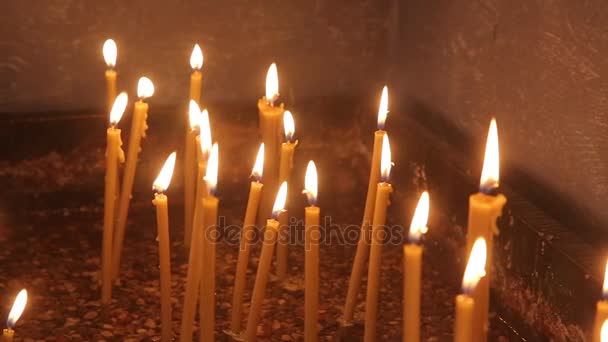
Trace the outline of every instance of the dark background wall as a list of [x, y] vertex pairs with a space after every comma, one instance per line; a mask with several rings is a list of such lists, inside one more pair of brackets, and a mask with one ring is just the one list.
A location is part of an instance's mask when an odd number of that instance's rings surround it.
[[[375, 97], [385, 81], [391, 86], [392, 125], [399, 125], [399, 115], [413, 115], [444, 132], [446, 137], [471, 148], [479, 161], [490, 116], [498, 118], [505, 181], [518, 185], [560, 216], [585, 231], [601, 231], [608, 223], [608, 212], [605, 207], [608, 190], [608, 107], [606, 71], [608, 67], [608, 3], [601, 0], [578, 1], [560, 0], [411, 0], [257, 1], [235, 0], [213, 1], [175, 0], [100, 1], [58, 0], [50, 1], [6, 1], [2, 6], [3, 19], [0, 28], [0, 113], [99, 109], [104, 102], [102, 42], [112, 36], [119, 46], [118, 66], [120, 87], [134, 95], [137, 78], [144, 73], [157, 83], [157, 95], [150, 101], [157, 106], [186, 104], [190, 54], [194, 41], [202, 45], [205, 56], [205, 102], [252, 102], [262, 94], [265, 71], [271, 61], [278, 62], [282, 93], [287, 103], [294, 104], [316, 97]], [[478, 175], [481, 163], [470, 171]]]

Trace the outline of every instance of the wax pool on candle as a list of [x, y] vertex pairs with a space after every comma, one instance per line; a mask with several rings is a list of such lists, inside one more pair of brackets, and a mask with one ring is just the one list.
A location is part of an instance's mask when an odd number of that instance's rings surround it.
[[319, 289], [319, 243], [320, 233], [319, 229], [320, 217], [320, 208], [316, 206], [318, 185], [316, 166], [313, 161], [309, 161], [306, 172], [305, 179], [305, 187], [304, 192], [307, 197], [309, 206], [305, 207], [305, 325], [304, 342], [314, 342], [318, 341], [318, 323]]
[[190, 81], [190, 99], [195, 101], [201, 106], [201, 100], [202, 76], [201, 67], [202, 69], [204, 59], [202, 51], [199, 45], [195, 44], [191, 55], [190, 64], [193, 70]]
[[241, 234], [240, 247], [237, 262], [234, 288], [232, 304], [231, 323], [231, 335], [238, 336], [241, 332], [242, 309], [243, 305], [243, 298], [246, 282], [247, 266], [249, 262], [249, 258], [256, 217], [263, 186], [261, 182], [263, 172], [264, 154], [264, 145], [263, 142], [260, 146], [254, 166], [252, 171], [252, 175], [255, 180], [251, 182], [249, 196]]
[[365, 207], [361, 226], [360, 235], [357, 247], [350, 278], [349, 283], [342, 321], [342, 325], [350, 325], [353, 319], [356, 300], [358, 295], [366, 261], [369, 253], [369, 238], [373, 216], [377, 185], [380, 178], [380, 165], [383, 139], [386, 134], [384, 130], [385, 121], [388, 113], [388, 90], [385, 85], [382, 92], [378, 113], [378, 129], [374, 135], [372, 160]]
[[485, 239], [479, 237], [474, 243], [470, 254], [464, 274], [462, 284], [463, 294], [458, 295], [455, 300], [456, 306], [454, 333], [454, 342], [467, 342], [476, 341], [473, 336], [478, 336], [479, 332], [483, 327], [478, 325], [474, 325], [474, 308], [476, 304], [472, 296], [472, 294], [479, 282], [486, 274], [485, 269], [487, 254], [487, 248]]
[[135, 103], [126, 161], [118, 207], [118, 213], [115, 230], [113, 250], [113, 276], [118, 278], [125, 231], [129, 207], [136, 171], [138, 156], [141, 150], [141, 138], [144, 137], [147, 129], [147, 124], [148, 104], [143, 101], [154, 94], [154, 86], [151, 80], [146, 77], [140, 77], [138, 84], [138, 96], [140, 100]]
[[189, 107], [189, 129], [185, 136], [184, 167], [184, 243], [187, 248], [190, 244], [192, 224], [193, 224], [194, 206], [196, 191], [196, 176], [197, 144], [200, 128], [200, 119], [201, 113], [200, 108], [194, 100], [190, 100]]
[[116, 202], [118, 183], [118, 163], [124, 161], [124, 152], [122, 151], [121, 130], [116, 127], [122, 116], [127, 105], [128, 97], [126, 93], [121, 93], [116, 99], [110, 113], [110, 126], [107, 130], [106, 165], [106, 170], [104, 196], [104, 220], [102, 244], [102, 266], [101, 270], [102, 288], [102, 303], [106, 304], [111, 300], [112, 284], [112, 247], [114, 227], [114, 217]]
[[15, 334], [14, 328], [17, 321], [20, 317], [24, 311], [28, 296], [27, 291], [24, 289], [19, 292], [9, 313], [7, 321], [7, 328], [3, 330], [3, 341], [12, 342]]
[[595, 323], [594, 325], [593, 340], [595, 342], [599, 342], [601, 337], [600, 331], [603, 324], [606, 319], [608, 319], [608, 262], [607, 260], [604, 276], [604, 280], [602, 292], [602, 299], [597, 302], [596, 305]]
[[115, 69], [117, 57], [117, 48], [116, 44], [113, 39], [109, 39], [104, 42], [102, 50], [103, 56], [105, 61], [108, 68], [105, 73], [106, 83], [107, 106], [107, 110], [110, 111], [115, 99], [117, 90], [116, 82], [117, 78], [117, 73]]

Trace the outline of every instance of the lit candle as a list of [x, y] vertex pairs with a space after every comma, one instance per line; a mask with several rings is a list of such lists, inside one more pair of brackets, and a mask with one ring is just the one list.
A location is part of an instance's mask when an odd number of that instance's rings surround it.
[[172, 176], [175, 164], [176, 156], [176, 152], [172, 152], [169, 156], [166, 161], [153, 185], [153, 189], [155, 192], [153, 203], [156, 207], [158, 235], [159, 251], [160, 279], [161, 305], [161, 320], [162, 342], [170, 342], [172, 338], [171, 288], [170, 246], [168, 212], [168, 199], [164, 192], [168, 189]]
[[[480, 192], [474, 194], [469, 197], [469, 208], [467, 242], [467, 250], [470, 251], [474, 242], [480, 237], [484, 238], [487, 244], [487, 264], [491, 268], [493, 257], [493, 235], [498, 233], [498, 229], [496, 225], [496, 220], [502, 213], [502, 209], [508, 199], [501, 194], [494, 194], [499, 185], [499, 148], [496, 121], [492, 118], [487, 139], [484, 163], [481, 176], [480, 187]], [[476, 326], [483, 327], [476, 331], [480, 334], [473, 337], [475, 341], [483, 341], [487, 340], [488, 322], [489, 300], [489, 290], [490, 278], [489, 275], [482, 279], [476, 288], [474, 295], [475, 303], [475, 312], [474, 317]]]
[[102, 270], [101, 274], [102, 282], [102, 303], [106, 304], [110, 301], [112, 292], [112, 247], [114, 227], [114, 217], [118, 185], [118, 162], [124, 162], [124, 153], [122, 149], [121, 130], [116, 128], [125, 110], [128, 100], [127, 94], [123, 92], [116, 99], [110, 113], [110, 126], [107, 130], [106, 165], [106, 170], [104, 196], [104, 220], [102, 246]]
[[201, 69], [203, 65], [204, 60], [202, 51], [199, 45], [195, 44], [191, 55], [190, 62], [191, 67], [193, 70], [190, 81], [190, 99], [196, 101], [200, 106], [201, 102], [202, 74]]
[[3, 330], [3, 342], [12, 342], [15, 332], [13, 329], [16, 323], [22, 314], [25, 308], [27, 301], [27, 291], [23, 288], [18, 294], [15, 300], [12, 308], [8, 315], [7, 324], [7, 328]]
[[593, 342], [600, 342], [600, 330], [603, 323], [608, 317], [608, 260], [607, 262], [604, 277], [603, 287], [602, 292], [602, 299], [596, 302], [596, 306], [595, 325], [594, 325]]
[[218, 146], [216, 142], [212, 147], [208, 162], [206, 173], [204, 180], [207, 186], [208, 192], [202, 200], [202, 216], [203, 228], [202, 271], [200, 279], [200, 305], [199, 309], [200, 327], [201, 331], [199, 335], [201, 342], [211, 342], [215, 340], [215, 299], [216, 277], [216, 250], [217, 222], [219, 199], [214, 195], [217, 188], [218, 170], [219, 161], [218, 158]]
[[111, 39], [107, 39], [104, 43], [102, 50], [103, 56], [106, 64], [108, 68], [105, 73], [106, 82], [107, 104], [107, 111], [110, 111], [116, 96], [117, 88], [116, 83], [117, 77], [117, 73], [115, 69], [117, 57], [117, 47], [115, 42]]
[[421, 286], [422, 264], [422, 257], [423, 249], [420, 243], [422, 235], [428, 231], [427, 223], [429, 212], [429, 197], [428, 192], [424, 191], [420, 197], [410, 226], [409, 235], [409, 243], [404, 246], [403, 251], [403, 272], [404, 276], [403, 289], [404, 293], [403, 304], [403, 342], [420, 341], [420, 308]]
[[190, 99], [189, 106], [189, 129], [186, 134], [184, 158], [184, 245], [189, 248], [192, 229], [194, 210], [194, 201], [196, 189], [196, 166], [195, 162], [197, 159], [197, 139], [200, 129], [200, 121], [201, 111], [196, 101]]
[[118, 213], [115, 230], [113, 250], [113, 261], [114, 265], [113, 269], [114, 277], [118, 277], [119, 273], [122, 250], [127, 219], [138, 158], [141, 148], [140, 142], [142, 137], [145, 137], [145, 133], [148, 127], [147, 124], [148, 104], [143, 101], [154, 94], [154, 86], [151, 80], [146, 77], [140, 77], [138, 84], [138, 89], [137, 91], [139, 99], [134, 106], [133, 116], [125, 167], [118, 207]]
[[370, 254], [368, 276], [367, 292], [366, 296], [365, 315], [364, 342], [371, 342], [376, 340], [376, 333], [378, 302], [378, 297], [380, 286], [380, 278], [382, 251], [384, 228], [387, 208], [389, 204], [390, 193], [392, 192], [392, 185], [388, 183], [391, 167], [391, 155], [388, 135], [384, 134], [382, 145], [381, 170], [380, 183], [377, 184], [376, 199], [374, 206]]
[[[290, 178], [293, 165], [293, 159], [294, 151], [299, 141], [293, 141], [295, 130], [295, 125], [293, 117], [290, 111], [285, 111], [283, 117], [283, 123], [286, 142], [282, 143], [281, 147], [279, 177], [279, 182], [286, 182], [290, 185]], [[277, 244], [277, 257], [276, 262], [277, 272], [277, 276], [280, 281], [284, 281], [287, 275], [288, 261], [288, 255], [289, 233], [288, 224], [289, 218], [287, 208], [279, 215], [279, 232]]]
[[255, 222], [263, 185], [261, 182], [263, 173], [264, 155], [264, 145], [263, 142], [260, 146], [252, 172], [254, 179], [251, 183], [248, 201], [242, 228], [240, 246], [236, 269], [235, 280], [232, 304], [231, 325], [231, 335], [238, 336], [241, 332], [243, 297], [246, 284], [246, 279], [247, 267], [249, 260], [251, 245], [254, 232]]
[[386, 134], [384, 129], [386, 118], [388, 114], [388, 88], [385, 86], [382, 91], [378, 112], [377, 126], [378, 128], [374, 135], [374, 140], [372, 158], [366, 202], [361, 227], [359, 241], [357, 247], [350, 278], [341, 325], [348, 326], [352, 324], [356, 302], [360, 287], [365, 264], [368, 258], [369, 250], [369, 238], [371, 225], [373, 218], [377, 187], [380, 177], [380, 165], [383, 139]]
[[262, 220], [271, 209], [273, 200], [270, 195], [276, 193], [278, 184], [279, 159], [282, 137], [282, 122], [284, 111], [284, 105], [277, 103], [279, 98], [279, 89], [278, 74], [276, 64], [272, 63], [268, 70], [266, 78], [266, 89], [265, 96], [260, 99], [257, 104], [259, 112], [259, 122], [262, 139], [265, 145], [264, 168], [265, 182], [265, 190], [262, 195], [262, 199], [259, 211], [259, 216]]
[[284, 208], [287, 196], [287, 183], [283, 182], [280, 187], [272, 210], [272, 218], [267, 220], [262, 249], [257, 271], [247, 324], [245, 336], [245, 341], [252, 342], [256, 340], [257, 330], [261, 312], [261, 308], [264, 298], [265, 291], [268, 280], [271, 263], [275, 245], [277, 240], [278, 226], [278, 215]]
[[487, 256], [487, 248], [485, 238], [478, 238], [473, 245], [464, 274], [462, 284], [462, 289], [463, 293], [457, 296], [455, 300], [455, 309], [454, 342], [468, 342], [475, 341], [473, 336], [478, 336], [478, 331], [482, 329], [482, 326], [474, 326], [474, 310], [476, 303], [472, 295], [481, 279], [486, 275], [485, 269]]
[[319, 266], [320, 208], [316, 206], [318, 186], [317, 173], [316, 167], [313, 161], [309, 161], [306, 171], [305, 178], [305, 188], [303, 192], [307, 197], [309, 206], [305, 207], [305, 306], [304, 341], [309, 342], [314, 342], [318, 341], [318, 317], [319, 295]]

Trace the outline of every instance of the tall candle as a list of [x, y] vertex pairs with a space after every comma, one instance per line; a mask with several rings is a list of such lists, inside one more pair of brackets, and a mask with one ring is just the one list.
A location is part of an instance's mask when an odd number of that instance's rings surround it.
[[[506, 197], [501, 194], [494, 194], [499, 184], [499, 148], [496, 121], [492, 119], [489, 130], [486, 146], [485, 156], [480, 185], [480, 192], [469, 196], [469, 208], [467, 242], [467, 250], [470, 250], [476, 239], [480, 237], [484, 238], [487, 244], [487, 264], [491, 267], [493, 259], [493, 235], [499, 233], [496, 224], [496, 220], [502, 213], [502, 209], [507, 201]], [[475, 310], [474, 317], [476, 326], [480, 326], [483, 328], [478, 330], [479, 335], [474, 336], [475, 341], [483, 341], [487, 340], [488, 322], [489, 300], [489, 291], [490, 277], [487, 276], [480, 280], [473, 295], [475, 300]]]
[[458, 295], [455, 300], [455, 305], [454, 342], [468, 342], [475, 341], [473, 337], [478, 335], [478, 331], [483, 328], [480, 326], [474, 326], [474, 309], [476, 305], [475, 301], [472, 295], [479, 282], [486, 274], [485, 270], [487, 254], [486, 242], [484, 238], [478, 238], [474, 243], [470, 254], [464, 274], [462, 284], [462, 289], [463, 293]]
[[189, 129], [185, 136], [184, 167], [184, 245], [189, 247], [193, 222], [194, 208], [194, 203], [196, 188], [196, 176], [197, 144], [200, 128], [200, 119], [201, 113], [200, 108], [194, 99], [189, 101]]
[[191, 67], [193, 70], [190, 80], [190, 100], [193, 100], [197, 102], [197, 104], [201, 105], [202, 74], [201, 69], [203, 65], [204, 60], [202, 51], [199, 45], [195, 44], [191, 55], [190, 62]]
[[[200, 148], [196, 149], [197, 153], [198, 167], [198, 176], [197, 178], [195, 196], [197, 202], [203, 199], [207, 194], [206, 182], [203, 180], [206, 174], [208, 159], [212, 146], [210, 125], [209, 120], [209, 115], [207, 109], [204, 109], [201, 113], [199, 118], [200, 134], [196, 139], [197, 144]], [[201, 222], [198, 218], [199, 214], [199, 207], [197, 204], [194, 208], [193, 221], [191, 231]]]
[[277, 220], [278, 215], [284, 208], [287, 196], [287, 183], [283, 182], [280, 187], [272, 210], [272, 218], [267, 220], [262, 249], [257, 271], [250, 307], [245, 336], [245, 341], [250, 342], [256, 341], [257, 329], [261, 313], [261, 307], [263, 302], [273, 254], [276, 242], [279, 222]]
[[376, 340], [376, 330], [377, 320], [378, 300], [381, 265], [384, 228], [386, 220], [386, 211], [389, 204], [390, 193], [392, 192], [392, 186], [388, 182], [391, 166], [391, 159], [388, 135], [384, 135], [382, 146], [381, 171], [381, 182], [377, 184], [376, 198], [372, 228], [371, 244], [368, 277], [365, 312], [364, 342], [371, 342]]
[[258, 217], [263, 219], [267, 213], [271, 210], [273, 198], [270, 195], [276, 193], [278, 184], [279, 156], [281, 147], [282, 131], [282, 122], [284, 110], [284, 105], [278, 103], [279, 97], [279, 91], [278, 74], [276, 64], [272, 63], [268, 70], [266, 78], [266, 89], [265, 96], [260, 99], [257, 104], [259, 112], [260, 126], [262, 139], [265, 145], [264, 167], [265, 183], [265, 190], [262, 196]]
[[7, 328], [3, 330], [2, 340], [6, 342], [12, 342], [15, 334], [14, 327], [17, 321], [20, 317], [24, 311], [27, 300], [28, 295], [26, 290], [22, 289], [18, 294], [11, 309], [8, 316], [7, 323]]
[[[295, 129], [295, 125], [291, 111], [285, 111], [283, 117], [283, 123], [286, 142], [282, 143], [281, 147], [279, 177], [279, 182], [286, 182], [290, 185], [290, 178], [293, 165], [293, 157], [295, 148], [299, 142], [293, 140]], [[284, 281], [287, 275], [288, 261], [289, 229], [289, 217], [286, 209], [279, 215], [279, 231], [277, 245], [277, 257], [276, 261], [277, 269], [277, 276], [280, 281]]]
[[147, 129], [147, 124], [148, 104], [143, 101], [154, 94], [154, 86], [151, 80], [146, 77], [140, 77], [138, 84], [138, 96], [140, 100], [135, 103], [126, 161], [118, 207], [118, 213], [115, 230], [113, 250], [113, 276], [117, 278], [119, 273], [124, 237], [129, 207], [139, 154], [141, 150], [141, 138], [144, 137]]
[[316, 206], [318, 186], [317, 173], [316, 167], [313, 161], [309, 161], [306, 172], [304, 193], [306, 194], [309, 206], [305, 207], [305, 299], [304, 342], [314, 342], [318, 341], [319, 279], [319, 266], [320, 208]]
[[247, 267], [249, 260], [251, 245], [254, 232], [255, 222], [263, 185], [261, 182], [263, 173], [264, 155], [264, 146], [263, 142], [260, 146], [252, 172], [254, 179], [251, 183], [247, 205], [241, 235], [239, 252], [237, 262], [232, 303], [231, 324], [230, 331], [233, 336], [238, 336], [241, 332], [243, 297], [246, 284], [246, 279]]
[[365, 265], [369, 254], [369, 239], [371, 224], [373, 217], [377, 185], [380, 178], [380, 163], [383, 137], [387, 134], [384, 128], [386, 119], [388, 112], [388, 90], [386, 86], [383, 89], [379, 106], [377, 123], [378, 129], [374, 135], [373, 150], [366, 202], [361, 227], [360, 234], [349, 282], [342, 320], [342, 324], [346, 326], [351, 325], [354, 315], [354, 310], [362, 279]]
[[101, 274], [102, 284], [102, 303], [106, 304], [110, 302], [112, 291], [112, 247], [114, 227], [114, 216], [116, 203], [118, 180], [118, 162], [124, 162], [124, 153], [122, 149], [121, 130], [116, 127], [122, 116], [126, 107], [128, 100], [127, 94], [123, 92], [116, 99], [110, 113], [110, 126], [107, 130], [106, 165], [106, 170], [104, 196], [104, 220], [102, 246], [102, 270]]
[[108, 112], [111, 111], [112, 106], [116, 97], [117, 89], [116, 83], [117, 77], [117, 73], [115, 69], [117, 57], [117, 48], [116, 44], [113, 39], [109, 39], [104, 42], [102, 50], [103, 56], [105, 61], [108, 68], [105, 73], [106, 82], [107, 108], [106, 106]]
[[172, 152], [167, 159], [157, 178], [152, 185], [155, 192], [153, 203], [156, 208], [158, 235], [160, 276], [161, 310], [161, 333], [163, 342], [168, 342], [172, 340], [172, 324], [171, 301], [171, 278], [170, 255], [169, 223], [168, 216], [168, 199], [164, 192], [168, 189], [174, 169], [176, 157], [176, 152]]
[[599, 342], [601, 336], [600, 331], [603, 324], [606, 319], [608, 319], [608, 261], [607, 261], [604, 275], [604, 279], [602, 293], [602, 300], [597, 301], [596, 305], [595, 324], [594, 323], [593, 340], [595, 342]]
[[413, 218], [410, 226], [409, 235], [409, 243], [404, 246], [403, 250], [404, 258], [403, 262], [404, 266], [403, 272], [404, 276], [403, 289], [403, 333], [402, 340], [405, 342], [411, 342], [420, 341], [420, 313], [422, 262], [422, 257], [423, 249], [420, 243], [421, 237], [427, 230], [427, 223], [429, 211], [429, 197], [428, 192], [424, 191], [421, 195]]
[[201, 334], [199, 334], [201, 342], [211, 342], [215, 340], [215, 305], [216, 271], [216, 247], [217, 225], [217, 217], [219, 201], [215, 194], [217, 186], [218, 170], [219, 161], [218, 158], [218, 146], [216, 142], [213, 146], [209, 157], [206, 175], [204, 180], [207, 186], [208, 192], [202, 201], [203, 233], [202, 266], [200, 293], [200, 309], [199, 313]]

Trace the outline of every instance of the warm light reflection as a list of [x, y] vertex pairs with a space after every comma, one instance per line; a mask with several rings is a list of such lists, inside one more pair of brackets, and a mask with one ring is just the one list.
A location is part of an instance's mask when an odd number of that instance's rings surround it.
[[608, 342], [608, 319], [604, 321], [601, 327], [600, 334], [600, 341], [603, 342]]
[[377, 126], [379, 130], [383, 130], [385, 126], [385, 122], [388, 114], [388, 90], [387, 86], [384, 86], [381, 97], [378, 112], [378, 117]]
[[284, 209], [286, 203], [287, 195], [287, 182], [283, 181], [277, 193], [277, 195], [273, 206], [272, 215], [274, 219], [277, 219], [279, 215]]
[[172, 152], [166, 160], [158, 176], [153, 184], [153, 190], [159, 193], [162, 193], [167, 190], [170, 184], [173, 172], [175, 166], [176, 156], [176, 152]]
[[294, 119], [292, 113], [288, 110], [287, 109], [284, 113], [283, 118], [284, 129], [285, 137], [288, 142], [292, 142], [295, 131], [295, 124]]
[[211, 149], [207, 165], [206, 174], [204, 179], [207, 184], [208, 189], [210, 194], [214, 195], [217, 187], [218, 175], [219, 161], [219, 157], [218, 144], [214, 143]]
[[114, 68], [116, 64], [117, 56], [117, 46], [114, 40], [112, 39], [108, 39], [104, 42], [103, 46], [102, 51], [105, 62], [109, 68]]
[[276, 64], [272, 63], [269, 68], [267, 73], [266, 80], [266, 91], [265, 95], [266, 99], [269, 103], [269, 104], [273, 105], [279, 95], [279, 88], [278, 73]]
[[487, 138], [485, 154], [480, 183], [480, 188], [482, 192], [486, 191], [491, 191], [499, 186], [499, 148], [497, 128], [496, 120], [493, 118], [490, 124]]
[[144, 99], [150, 97], [154, 94], [155, 89], [153, 84], [151, 80], [149, 78], [145, 77], [141, 77], [138, 82], [137, 94], [140, 99]]
[[485, 266], [486, 268], [487, 248], [485, 238], [477, 238], [472, 248], [463, 277], [462, 288], [464, 293], [469, 294], [475, 289], [480, 279], [486, 275]]
[[27, 301], [28, 295], [26, 289], [22, 289], [18, 294], [15, 300], [12, 308], [9, 313], [6, 325], [7, 325], [7, 328], [12, 329], [22, 314], [25, 308]]
[[602, 296], [604, 299], [608, 299], [608, 261], [607, 259], [606, 265], [604, 277], [603, 288], [602, 292]]
[[317, 171], [315, 163], [311, 159], [307, 166], [305, 177], [305, 188], [303, 192], [307, 197], [308, 203], [311, 207], [312, 206], [316, 205], [317, 199], [318, 186]]
[[200, 122], [201, 111], [199, 105], [194, 100], [190, 100], [189, 105], [189, 123], [191, 130], [195, 130], [199, 128]]
[[381, 179], [383, 182], [387, 182], [389, 178], [392, 165], [391, 156], [390, 144], [389, 143], [388, 134], [384, 134], [382, 143], [381, 162]]
[[212, 147], [212, 139], [209, 119], [209, 115], [207, 109], [205, 109], [201, 112], [199, 121], [200, 129], [200, 145], [202, 153], [205, 158], [208, 157]]
[[193, 70], [198, 70], [202, 68], [204, 59], [202, 51], [199, 45], [195, 43], [190, 59], [190, 64]]
[[116, 98], [110, 112], [110, 125], [117, 125], [121, 119], [123, 115], [127, 105], [128, 101], [128, 96], [126, 92], [121, 92]]
[[410, 241], [414, 243], [418, 243], [422, 235], [428, 231], [427, 223], [428, 221], [430, 201], [428, 192], [425, 191], [421, 194], [411, 223], [409, 233], [409, 237]]
[[254, 166], [252, 170], [252, 174], [256, 181], [261, 181], [262, 179], [264, 164], [264, 143], [261, 143], [258, 151]]

